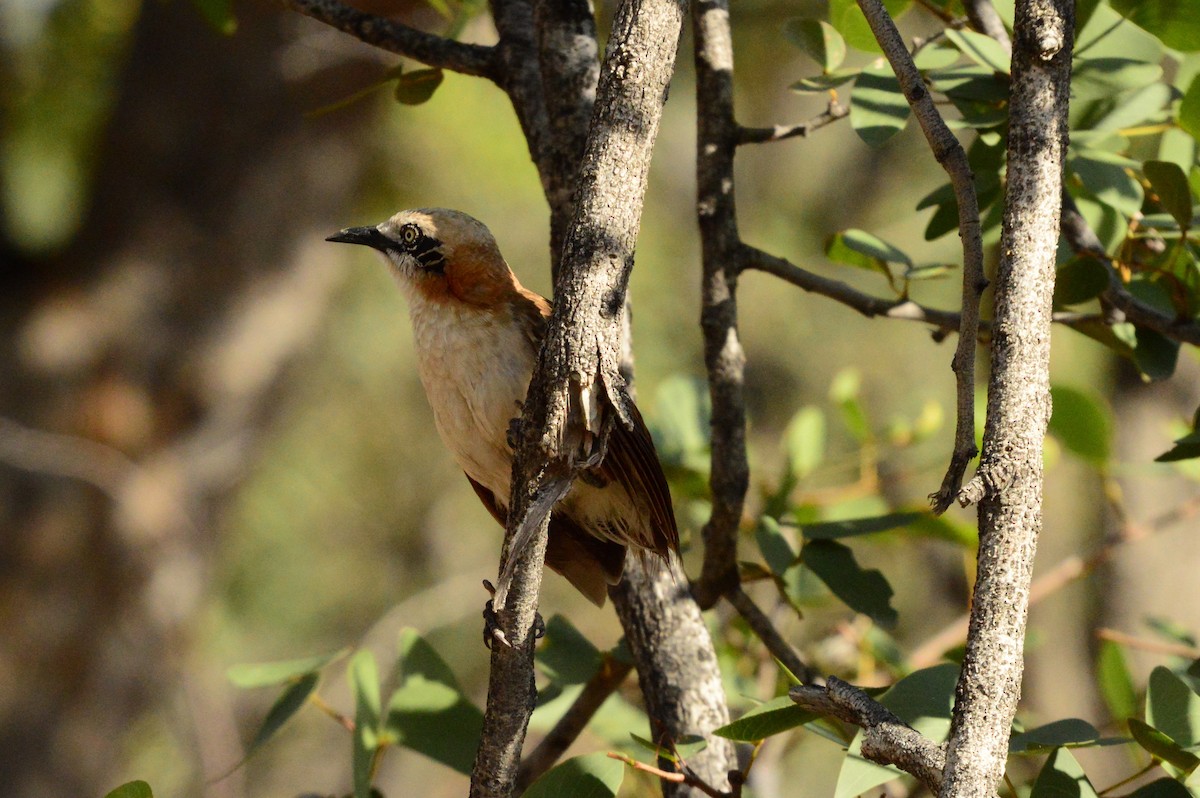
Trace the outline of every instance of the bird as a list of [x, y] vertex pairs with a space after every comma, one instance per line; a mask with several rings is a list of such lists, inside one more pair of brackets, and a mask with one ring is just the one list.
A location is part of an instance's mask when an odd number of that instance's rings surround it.
[[[519, 417], [551, 312], [550, 301], [523, 287], [502, 255], [493, 234], [482, 222], [463, 212], [442, 208], [419, 208], [400, 212], [378, 225], [346, 228], [328, 237], [326, 241], [367, 246], [382, 255], [407, 301], [419, 374], [440, 436], [486, 509], [503, 526], [507, 520], [513, 453], [509, 433], [513, 419]], [[630, 429], [616, 422], [603, 461], [585, 470], [551, 512], [545, 563], [599, 608], [604, 605], [608, 587], [620, 583], [629, 551], [644, 559], [652, 555], [666, 562], [678, 548], [678, 531], [668, 487], [650, 434], [635, 404], [629, 402]]]

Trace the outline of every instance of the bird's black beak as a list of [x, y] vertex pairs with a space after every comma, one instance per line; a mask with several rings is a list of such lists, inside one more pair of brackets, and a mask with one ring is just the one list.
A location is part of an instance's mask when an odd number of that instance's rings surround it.
[[395, 246], [394, 242], [375, 227], [353, 227], [344, 229], [326, 238], [330, 242], [355, 244], [364, 245], [382, 251]]

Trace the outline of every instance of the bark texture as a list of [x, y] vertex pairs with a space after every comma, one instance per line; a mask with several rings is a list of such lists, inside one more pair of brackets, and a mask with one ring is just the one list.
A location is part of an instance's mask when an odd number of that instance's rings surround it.
[[1004, 770], [1010, 728], [1019, 697], [1023, 667], [1023, 644], [1034, 553], [1042, 522], [1041, 504], [1043, 441], [1050, 412], [1049, 373], [1051, 310], [1060, 209], [1063, 166], [1067, 143], [1067, 116], [1073, 28], [1073, 4], [1068, 0], [1030, 0], [1017, 4], [1014, 38], [1007, 188], [1001, 245], [1002, 255], [995, 282], [996, 305], [991, 348], [993, 367], [990, 383], [981, 470], [962, 492], [979, 501], [980, 550], [966, 653], [957, 688], [942, 796], [992, 796]]
[[[501, 626], [514, 647], [494, 649], [483, 733], [472, 777], [471, 796], [508, 796], [512, 793], [521, 745], [533, 705], [532, 625], [540, 579], [548, 512], [580, 467], [602, 456], [612, 423], [624, 423], [627, 416], [624, 382], [620, 375], [622, 312], [640, 218], [651, 154], [674, 64], [685, 6], [676, 0], [630, 0], [618, 8], [600, 79], [577, 189], [574, 216], [566, 238], [553, 313], [526, 404], [514, 466], [513, 493], [506, 540], [505, 566], [497, 596]], [[511, 592], [507, 592], [508, 558], [518, 557], [511, 573]]]

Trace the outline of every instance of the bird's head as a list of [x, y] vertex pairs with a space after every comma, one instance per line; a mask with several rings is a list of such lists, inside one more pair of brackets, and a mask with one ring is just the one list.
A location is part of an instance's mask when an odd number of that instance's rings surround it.
[[516, 279], [503, 258], [492, 234], [484, 224], [464, 213], [440, 208], [404, 210], [377, 226], [348, 228], [328, 237], [327, 241], [365, 245], [379, 251], [388, 261], [401, 285], [412, 294], [435, 302], [458, 303], [486, 307], [503, 303], [520, 288]]

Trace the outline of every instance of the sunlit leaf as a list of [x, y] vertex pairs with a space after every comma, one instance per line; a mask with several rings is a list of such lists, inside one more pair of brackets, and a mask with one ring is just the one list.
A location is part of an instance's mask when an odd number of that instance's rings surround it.
[[858, 77], [860, 70], [854, 69], [846, 69], [802, 79], [790, 85], [791, 90], [801, 93], [812, 93], [830, 91]]
[[1191, 194], [1186, 174], [1176, 163], [1162, 161], [1146, 161], [1143, 165], [1143, 172], [1149, 180], [1162, 205], [1183, 229], [1190, 225], [1193, 214]]
[[153, 793], [148, 783], [144, 781], [139, 780], [126, 783], [117, 787], [106, 794], [103, 798], [153, 798]]
[[1123, 651], [1119, 645], [1111, 641], [1106, 640], [1101, 642], [1096, 663], [1097, 681], [1102, 696], [1112, 718], [1124, 718], [1133, 716], [1136, 712], [1136, 693], [1131, 674], [1128, 668]]
[[946, 46], [936, 46], [932, 45], [922, 48], [914, 57], [914, 63], [920, 71], [925, 71], [948, 68], [960, 60], [962, 54], [957, 48]]
[[741, 742], [755, 742], [815, 720], [819, 716], [801, 709], [788, 696], [782, 696], [762, 704], [746, 713], [740, 718], [713, 731], [714, 735]]
[[948, 27], [945, 31], [946, 38], [951, 42], [965, 55], [976, 63], [993, 71], [1008, 74], [1010, 70], [1011, 57], [1006, 48], [990, 36], [972, 31], [965, 28], [958, 30]]
[[1184, 95], [1179, 108], [1178, 125], [1196, 140], [1200, 141], [1200, 76], [1196, 76], [1192, 81]]
[[1096, 792], [1079, 763], [1067, 749], [1059, 748], [1052, 753], [1041, 770], [1033, 786], [1030, 798], [1098, 798]]
[[650, 740], [637, 734], [630, 733], [629, 737], [641, 747], [655, 756], [676, 763], [682, 761], [686, 762], [688, 758], [708, 747], [704, 737], [697, 735], [686, 735], [678, 740], [674, 741], [673, 747], [669, 748], [656, 744]]
[[910, 108], [902, 93], [899, 83], [886, 61], [872, 65], [863, 70], [856, 81], [851, 94], [850, 119], [853, 129], [864, 142], [873, 147], [879, 147], [905, 127], [910, 114]]
[[780, 526], [777, 521], [769, 516], [761, 516], [757, 525], [755, 535], [760, 549], [768, 565], [776, 575], [781, 575], [793, 565], [796, 559], [796, 553], [784, 535]]
[[1127, 722], [1134, 740], [1148, 753], [1186, 773], [1194, 771], [1200, 763], [1200, 758], [1185, 749], [1176, 741], [1160, 730], [1135, 718], [1129, 718]]
[[1187, 748], [1200, 744], [1200, 697], [1178, 676], [1166, 667], [1158, 666], [1152, 672], [1148, 680], [1146, 700], [1146, 722], [1167, 735], [1181, 746]]
[[888, 264], [893, 263], [911, 266], [912, 262], [907, 254], [885, 241], [867, 232], [856, 229], [848, 229], [835, 234], [826, 241], [825, 250], [826, 257], [836, 262], [882, 273], [891, 279], [891, 272]]
[[1195, 4], [1189, 0], [1111, 0], [1112, 8], [1140, 27], [1159, 38], [1169, 47], [1185, 52], [1200, 51], [1200, 19]]
[[1095, 742], [1101, 738], [1100, 732], [1091, 724], [1084, 720], [1076, 718], [1070, 718], [1057, 721], [1011, 736], [1009, 750], [1014, 753], [1042, 750], [1063, 746], [1076, 746]]
[[1086, 150], [1068, 158], [1068, 170], [1076, 176], [1087, 191], [1099, 201], [1119, 211], [1126, 216], [1132, 216], [1140, 211], [1144, 197], [1142, 186], [1131, 174], [1137, 163], [1127, 158], [1099, 150]]
[[926, 512], [918, 515], [908, 528], [907, 534], [944, 540], [965, 547], [974, 547], [978, 541], [976, 530], [970, 525], [946, 515], [936, 516]]
[[1048, 430], [1069, 450], [1097, 466], [1105, 465], [1110, 455], [1112, 430], [1111, 412], [1098, 399], [1076, 389], [1065, 386], [1051, 386], [1053, 409]]
[[786, 21], [783, 32], [787, 38], [820, 65], [824, 73], [831, 73], [840, 66], [846, 56], [846, 45], [842, 37], [833, 26], [822, 20], [806, 18], [797, 18]]
[[787, 456], [787, 464], [791, 474], [797, 478], [802, 479], [813, 473], [823, 460], [825, 445], [825, 418], [823, 412], [817, 407], [809, 406], [802, 409], [795, 414], [785, 430], [783, 438]]
[[352, 767], [355, 798], [369, 798], [375, 756], [379, 745], [379, 728], [381, 713], [380, 683], [376, 661], [372, 653], [366, 649], [358, 651], [351, 660], [348, 669], [351, 686], [356, 702], [355, 731], [353, 737]]
[[866, 615], [885, 628], [893, 627], [899, 618], [891, 604], [893, 590], [881, 572], [875, 569], [863, 569], [857, 562], [851, 550], [844, 545], [831, 540], [814, 540], [805, 544], [801, 552], [802, 563], [820, 578], [840, 600], [852, 609]]
[[276, 662], [234, 665], [227, 670], [226, 675], [230, 682], [240, 688], [253, 688], [276, 685], [295, 680], [312, 672], [317, 671], [329, 664], [347, 655], [351, 649], [346, 648], [332, 653], [305, 658]]
[[603, 752], [574, 757], [562, 762], [538, 778], [523, 794], [523, 798], [560, 798], [565, 795], [574, 798], [614, 798], [619, 790], [624, 777], [625, 767], [621, 762], [610, 758]]
[[[841, 34], [849, 45], [865, 52], [879, 53], [881, 51], [867, 22], [855, 0], [829, 0], [829, 21]], [[884, 0], [884, 6], [894, 20], [904, 13], [911, 4], [911, 0]]]

